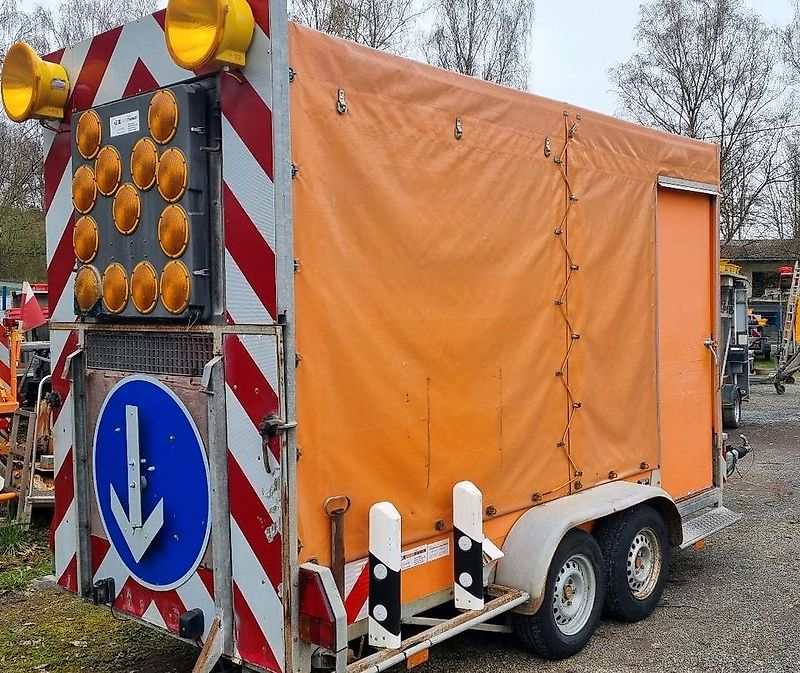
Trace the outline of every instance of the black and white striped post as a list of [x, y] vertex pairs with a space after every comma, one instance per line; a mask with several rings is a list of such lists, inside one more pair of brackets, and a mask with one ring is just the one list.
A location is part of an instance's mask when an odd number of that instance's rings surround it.
[[395, 506], [388, 502], [380, 502], [371, 507], [369, 517], [369, 607], [368, 625], [369, 643], [372, 647], [384, 648], [399, 648], [401, 643], [401, 517]]
[[483, 509], [481, 492], [471, 481], [463, 481], [456, 484], [453, 489], [454, 585], [455, 606], [459, 609], [468, 610], [479, 610], [484, 608], [483, 574], [483, 543], [484, 539], [482, 523]]

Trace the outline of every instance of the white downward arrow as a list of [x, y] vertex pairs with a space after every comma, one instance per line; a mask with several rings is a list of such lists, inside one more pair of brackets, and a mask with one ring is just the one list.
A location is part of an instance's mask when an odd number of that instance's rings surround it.
[[140, 562], [155, 537], [164, 525], [163, 499], [160, 500], [146, 522], [142, 523], [142, 486], [139, 439], [138, 407], [126, 405], [126, 427], [127, 471], [129, 512], [126, 514], [113, 485], [110, 486], [111, 506], [113, 514], [131, 551], [136, 563]]

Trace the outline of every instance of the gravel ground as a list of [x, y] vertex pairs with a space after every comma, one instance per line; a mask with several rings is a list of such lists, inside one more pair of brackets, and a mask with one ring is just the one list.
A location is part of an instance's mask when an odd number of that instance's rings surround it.
[[787, 387], [786, 395], [778, 396], [772, 386], [755, 386], [749, 403], [744, 406], [742, 428], [731, 435], [747, 434], [754, 451], [741, 464], [741, 475], [733, 476], [726, 489], [726, 505], [745, 516], [741, 522], [710, 538], [702, 552], [692, 549], [676, 552], [671, 562], [669, 580], [660, 605], [650, 618], [635, 625], [603, 621], [587, 649], [569, 660], [555, 663], [543, 662], [521, 649], [513, 636], [470, 632], [432, 649], [430, 662], [416, 669], [417, 673], [529, 671], [556, 673], [627, 673], [631, 672], [684, 673], [709, 670], [718, 673], [794, 673], [800, 669], [800, 449], [800, 385]]
[[[542, 673], [691, 673], [704, 670], [716, 673], [794, 673], [800, 670], [800, 508], [800, 385], [788, 386], [785, 396], [778, 396], [772, 386], [754, 386], [751, 402], [744, 407], [742, 433], [747, 435], [754, 450], [728, 485], [725, 504], [744, 515], [740, 523], [710, 538], [703, 551], [686, 550], [673, 555], [669, 579], [661, 604], [649, 619], [636, 625], [604, 621], [587, 648], [569, 661], [543, 662], [522, 649], [511, 634], [466, 633], [432, 649], [430, 662], [416, 669], [414, 673], [508, 673], [519, 671]], [[189, 673], [196, 651], [130, 622], [115, 622], [107, 611], [88, 607], [71, 597], [55, 592], [0, 593], [0, 670], [37, 671], [57, 673]]]

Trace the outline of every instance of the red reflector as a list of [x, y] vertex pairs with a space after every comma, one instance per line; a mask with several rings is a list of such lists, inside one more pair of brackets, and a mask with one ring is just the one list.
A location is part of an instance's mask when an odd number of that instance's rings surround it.
[[301, 638], [310, 643], [332, 650], [336, 649], [336, 629], [334, 612], [328, 598], [321, 578], [317, 573], [305, 568], [300, 568], [299, 575], [299, 604], [300, 620], [299, 629]]

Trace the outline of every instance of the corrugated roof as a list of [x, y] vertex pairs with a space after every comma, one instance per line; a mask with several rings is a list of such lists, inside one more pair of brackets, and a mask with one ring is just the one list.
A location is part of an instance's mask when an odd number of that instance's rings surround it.
[[736, 240], [721, 245], [721, 258], [735, 262], [762, 261], [788, 262], [800, 259], [800, 239], [777, 239], [775, 240]]

